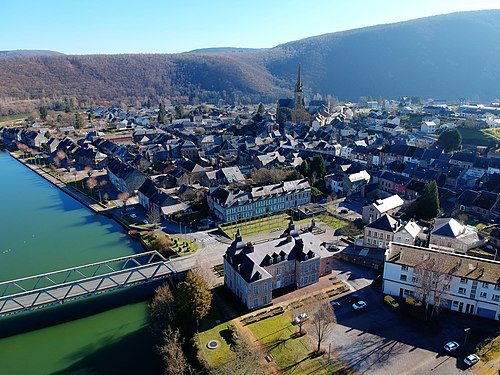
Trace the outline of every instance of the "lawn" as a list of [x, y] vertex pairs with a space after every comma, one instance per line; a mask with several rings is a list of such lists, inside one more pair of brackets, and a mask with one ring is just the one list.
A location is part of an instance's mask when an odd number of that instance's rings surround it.
[[247, 326], [252, 332], [255, 338], [266, 347], [267, 351], [272, 355], [277, 366], [280, 367], [284, 374], [333, 374], [342, 368], [341, 364], [334, 362], [330, 362], [324, 357], [315, 357], [311, 355], [314, 350], [314, 346], [313, 339], [308, 335], [300, 337], [296, 337], [297, 327], [291, 325], [292, 318], [291, 313], [287, 312], [279, 315], [250, 324]]
[[490, 129], [486, 129], [482, 130], [483, 133], [487, 135], [496, 139], [496, 140], [500, 140], [500, 128], [492, 128]]
[[487, 362], [494, 359], [498, 358], [500, 355], [500, 336], [497, 336], [497, 337], [491, 340], [486, 342], [477, 353], [481, 358], [483, 361]]
[[456, 129], [461, 133], [462, 139], [462, 143], [465, 144], [481, 146], [486, 146], [490, 144], [490, 142], [494, 140], [493, 136], [488, 133], [479, 129], [475, 128], [470, 128], [460, 127]]
[[229, 238], [234, 238], [237, 230], [240, 229], [242, 236], [249, 236], [264, 233], [286, 228], [290, 220], [290, 216], [286, 214], [277, 214], [279, 215], [268, 216], [227, 224], [222, 224], [220, 227], [226, 234]]
[[[264, 217], [228, 224], [223, 224], [219, 227], [231, 238], [234, 238], [236, 232], [239, 227], [242, 236], [249, 236], [264, 233], [268, 233], [277, 230], [283, 229], [287, 227], [290, 221], [290, 216], [287, 214], [279, 214], [277, 215]], [[324, 214], [316, 217], [316, 220], [322, 222], [335, 230], [344, 227], [347, 223], [344, 221], [328, 215]], [[311, 218], [295, 221], [296, 228], [311, 224]]]

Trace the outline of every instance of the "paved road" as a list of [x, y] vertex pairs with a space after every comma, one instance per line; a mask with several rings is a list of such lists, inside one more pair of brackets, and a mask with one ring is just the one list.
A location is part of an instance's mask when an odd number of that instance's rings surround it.
[[394, 309], [383, 303], [383, 294], [370, 286], [374, 274], [368, 270], [338, 261], [336, 273], [338, 277], [348, 283], [367, 304], [367, 308], [359, 311], [353, 310], [347, 301], [349, 296], [340, 299], [341, 306], [335, 311], [338, 323], [330, 336], [329, 342], [336, 348], [340, 359], [348, 365], [357, 373], [388, 375], [411, 374], [440, 374], [444, 375], [459, 374], [469, 371], [462, 362], [466, 352], [460, 348], [450, 357], [442, 348], [446, 342], [453, 340], [463, 343], [464, 327], [470, 327], [472, 332], [478, 335], [485, 335], [495, 329], [496, 323], [461, 315], [442, 312], [440, 318], [443, 330], [437, 333], [429, 329], [422, 323], [411, 318], [404, 310], [411, 307], [403, 305], [398, 309]]

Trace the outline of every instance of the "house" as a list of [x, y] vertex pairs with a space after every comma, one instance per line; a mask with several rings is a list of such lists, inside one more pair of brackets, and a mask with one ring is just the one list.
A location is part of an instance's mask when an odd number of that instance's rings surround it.
[[228, 167], [222, 168], [218, 170], [205, 172], [205, 174], [201, 176], [200, 184], [204, 186], [211, 187], [222, 185], [227, 185], [233, 183], [238, 183], [243, 184], [246, 180], [244, 176], [236, 165], [232, 167]]
[[421, 125], [421, 132], [428, 134], [434, 134], [436, 133], [438, 128], [440, 126], [433, 121], [423, 121]]
[[288, 287], [300, 288], [318, 282], [320, 276], [331, 273], [331, 255], [323, 248], [316, 237], [310, 233], [299, 234], [295, 228], [292, 220], [280, 238], [262, 244], [245, 243], [238, 229], [234, 240], [224, 254], [224, 283], [243, 303], [249, 309], [254, 309], [272, 302], [272, 290]]
[[178, 212], [182, 212], [189, 208], [187, 204], [181, 202], [177, 199], [168, 194], [161, 189], [155, 186], [154, 182], [148, 177], [138, 191], [139, 204], [144, 207], [147, 212], [152, 213], [158, 217], [166, 218]]
[[426, 235], [422, 227], [418, 225], [415, 221], [411, 220], [403, 226], [401, 226], [394, 236], [394, 242], [405, 244], [415, 245], [415, 244], [419, 245], [424, 244], [426, 239]]
[[139, 189], [144, 183], [147, 177], [141, 172], [129, 165], [117, 159], [112, 159], [108, 164], [106, 168], [108, 174], [108, 178], [115, 188], [121, 192], [127, 192], [132, 193]]
[[277, 184], [258, 187], [254, 187], [249, 191], [240, 191], [236, 192], [220, 187], [211, 189], [208, 199], [208, 204], [213, 213], [221, 220], [225, 222], [230, 222], [250, 218], [268, 213], [281, 211], [297, 207], [311, 202], [311, 189], [307, 179], [288, 181]]
[[472, 153], [468, 152], [455, 152], [452, 156], [449, 161], [450, 164], [455, 165], [463, 169], [467, 169], [473, 167], [476, 156]]
[[365, 224], [368, 224], [385, 214], [392, 215], [399, 211], [399, 209], [403, 206], [404, 200], [397, 195], [393, 195], [383, 199], [379, 199], [369, 205], [363, 207], [362, 215], [362, 219]]
[[366, 185], [370, 180], [370, 175], [364, 170], [356, 173], [348, 174], [344, 175], [343, 180], [343, 193], [348, 196], [352, 194], [359, 193], [361, 190], [362, 186]]
[[394, 236], [396, 232], [400, 229], [401, 225], [400, 221], [395, 219], [388, 215], [386, 213], [376, 220], [365, 226], [364, 230], [364, 234], [363, 245], [367, 246], [385, 248], [389, 243], [394, 240]]
[[432, 248], [461, 253], [465, 253], [469, 250], [483, 244], [484, 242], [479, 236], [476, 231], [472, 230], [461, 224], [456, 220], [452, 218], [440, 218], [436, 219], [432, 230], [430, 236], [429, 246]]
[[[500, 262], [478, 258], [456, 253], [392, 242], [388, 247], [385, 256], [383, 279], [383, 293], [401, 297], [414, 296], [419, 299], [425, 298], [430, 301], [439, 300], [440, 306], [451, 310], [496, 320], [500, 320]], [[427, 278], [432, 278], [432, 283], [426, 283]]]

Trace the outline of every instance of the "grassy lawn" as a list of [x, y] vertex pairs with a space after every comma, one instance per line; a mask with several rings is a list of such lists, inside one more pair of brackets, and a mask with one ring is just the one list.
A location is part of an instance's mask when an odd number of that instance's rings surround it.
[[486, 146], [494, 139], [492, 135], [481, 130], [476, 128], [469, 128], [461, 127], [456, 129], [461, 133], [462, 139], [462, 144], [468, 144], [482, 146]]
[[495, 138], [496, 140], [500, 140], [500, 128], [493, 128], [489, 129], [483, 129], [482, 132], [491, 137]]
[[256, 339], [264, 345], [269, 353], [273, 356], [276, 363], [282, 370], [284, 374], [332, 374], [340, 369], [342, 365], [334, 362], [330, 362], [324, 357], [316, 357], [310, 356], [314, 349], [314, 343], [309, 335], [296, 338], [294, 335], [298, 328], [291, 325], [292, 318], [290, 312], [279, 315], [250, 324], [247, 326], [252, 332]]
[[[172, 253], [176, 253], [182, 256], [190, 255], [198, 250], [198, 246], [197, 243], [181, 238], [169, 235], [165, 235], [170, 239], [172, 243], [170, 249]], [[156, 236], [151, 236], [150, 234], [144, 233], [142, 235], [142, 239], [147, 246], [151, 246], [152, 242]], [[132, 224], [136, 221], [130, 222], [134, 219], [130, 219], [129, 215], [125, 215], [124, 219]]]
[[274, 216], [263, 217], [235, 223], [227, 224], [223, 224], [219, 227], [231, 238], [234, 238], [237, 230], [240, 229], [242, 236], [254, 235], [274, 231], [279, 229], [283, 229], [287, 227], [290, 220], [290, 215], [284, 214], [272, 215]]
[[[228, 224], [223, 224], [219, 227], [231, 238], [233, 239], [239, 227], [242, 236], [254, 235], [262, 233], [268, 233], [277, 230], [286, 228], [290, 221], [290, 216], [287, 214], [279, 214], [272, 216], [259, 218], [241, 222]], [[328, 215], [324, 214], [316, 217], [316, 220], [322, 222], [335, 230], [345, 226], [346, 222]], [[298, 220], [295, 221], [296, 226], [301, 226], [311, 224], [311, 218]]]
[[500, 336], [497, 336], [497, 337], [490, 341], [484, 344], [478, 352], [477, 354], [480, 356], [483, 361], [487, 362], [494, 359], [498, 358], [500, 355]]

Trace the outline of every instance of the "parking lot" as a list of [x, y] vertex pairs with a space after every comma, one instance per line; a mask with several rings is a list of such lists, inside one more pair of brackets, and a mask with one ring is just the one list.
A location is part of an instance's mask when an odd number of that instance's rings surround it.
[[[344, 264], [340, 263], [341, 268], [338, 272], [338, 276], [350, 284], [361, 299], [366, 302], [366, 308], [355, 311], [348, 302], [349, 296], [339, 299], [340, 307], [336, 307], [337, 324], [329, 340], [341, 360], [351, 367], [356, 373], [386, 374], [458, 374], [470, 371], [463, 362], [463, 358], [472, 352], [479, 338], [497, 332], [499, 326], [496, 322], [444, 311], [439, 315], [440, 330], [412, 317], [411, 308], [400, 301], [400, 308], [393, 308], [384, 303], [382, 293], [369, 285], [373, 276], [369, 270], [351, 265], [345, 266], [345, 271], [341, 270]], [[453, 340], [461, 345], [456, 351], [449, 353], [443, 349], [444, 344]], [[464, 350], [465, 328], [470, 328], [467, 345]]]

